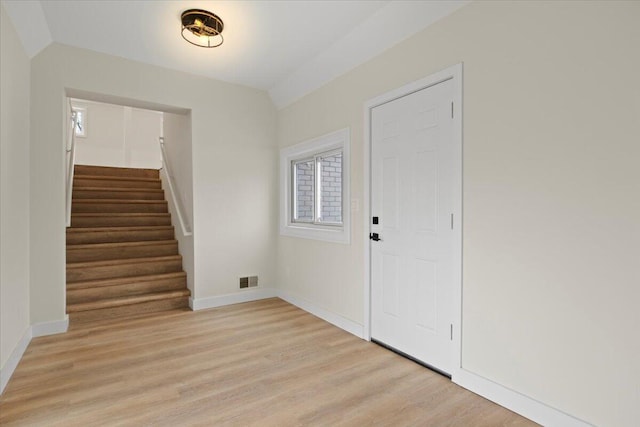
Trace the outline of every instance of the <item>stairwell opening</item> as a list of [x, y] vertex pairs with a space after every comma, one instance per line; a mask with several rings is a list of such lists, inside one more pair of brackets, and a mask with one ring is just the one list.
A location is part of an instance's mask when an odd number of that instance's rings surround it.
[[[190, 111], [101, 95], [68, 92], [68, 115], [75, 109], [83, 112], [82, 135], [76, 135], [70, 226], [67, 230], [66, 262], [67, 266], [66, 305], [71, 322], [90, 321], [108, 318], [128, 317], [146, 313], [188, 307], [193, 290], [193, 257], [192, 212], [191, 120]], [[66, 131], [75, 132], [69, 125]]]

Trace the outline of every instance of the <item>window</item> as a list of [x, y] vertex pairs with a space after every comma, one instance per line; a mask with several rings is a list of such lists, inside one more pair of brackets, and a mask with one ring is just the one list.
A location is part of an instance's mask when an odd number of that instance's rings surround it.
[[348, 172], [349, 158], [349, 130], [346, 129], [304, 142], [281, 150], [281, 234], [294, 237], [299, 237], [345, 243], [349, 243], [350, 232], [348, 196], [349, 186]]
[[342, 149], [315, 155], [312, 159], [292, 160], [292, 173], [293, 181], [291, 199], [293, 203], [292, 221], [318, 224], [337, 225], [342, 225]]
[[73, 112], [76, 118], [74, 132], [76, 137], [86, 137], [86, 133], [87, 115], [86, 108], [73, 107]]

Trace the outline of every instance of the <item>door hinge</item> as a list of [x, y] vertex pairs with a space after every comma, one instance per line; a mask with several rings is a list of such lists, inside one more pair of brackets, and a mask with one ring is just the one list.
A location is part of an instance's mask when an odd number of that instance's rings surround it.
[[454, 215], [452, 212], [450, 216], [451, 220], [451, 228], [453, 231], [454, 225]]
[[450, 324], [450, 340], [453, 340], [453, 326], [454, 325]]
[[451, 102], [451, 118], [454, 118], [454, 104], [455, 103]]

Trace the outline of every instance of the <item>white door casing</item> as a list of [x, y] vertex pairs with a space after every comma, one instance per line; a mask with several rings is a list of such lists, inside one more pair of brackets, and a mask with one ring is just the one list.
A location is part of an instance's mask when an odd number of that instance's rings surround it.
[[[461, 122], [454, 114], [459, 111], [454, 102], [460, 94], [460, 65], [396, 91], [371, 102], [365, 112], [370, 117], [371, 181], [369, 231], [378, 234], [381, 241], [370, 241], [370, 337], [451, 375], [460, 366], [461, 244], [460, 222], [461, 200]], [[372, 217], [378, 217], [378, 224], [373, 224]], [[365, 318], [365, 336], [368, 330]]]

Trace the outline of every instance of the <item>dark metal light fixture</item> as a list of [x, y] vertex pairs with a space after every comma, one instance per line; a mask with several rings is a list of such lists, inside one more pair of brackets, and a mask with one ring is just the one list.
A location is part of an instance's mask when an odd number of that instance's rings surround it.
[[224, 26], [222, 19], [211, 12], [201, 9], [190, 9], [183, 12], [181, 16], [182, 28], [181, 34], [186, 41], [194, 45], [206, 48], [212, 48], [220, 46], [224, 40], [221, 34], [223, 30]]

